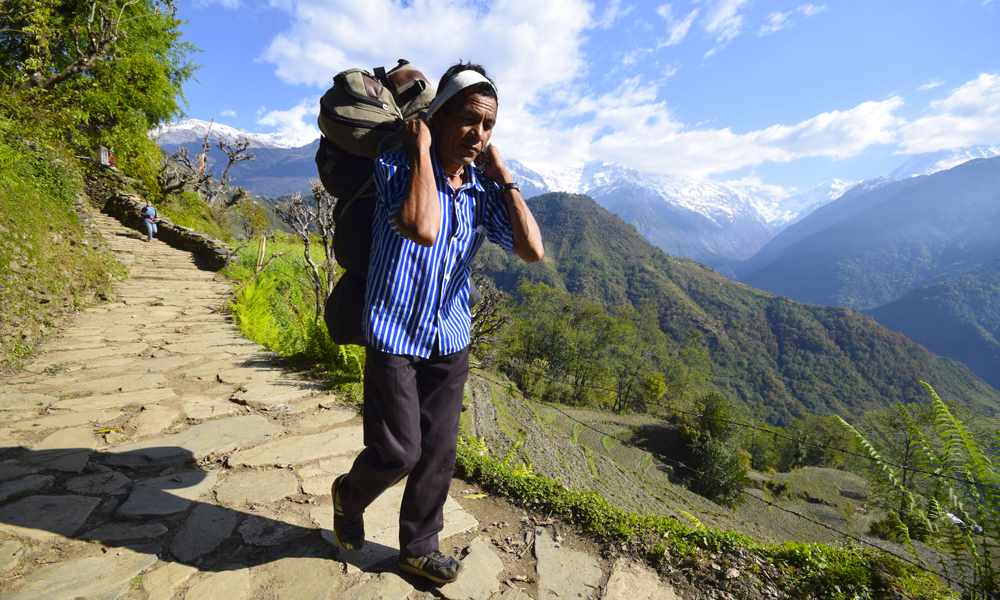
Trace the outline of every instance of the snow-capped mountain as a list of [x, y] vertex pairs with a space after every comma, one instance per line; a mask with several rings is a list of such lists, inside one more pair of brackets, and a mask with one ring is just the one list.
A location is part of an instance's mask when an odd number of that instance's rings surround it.
[[989, 158], [1000, 155], [1000, 145], [990, 145], [926, 153], [913, 155], [898, 168], [888, 175], [894, 180], [900, 180], [905, 178], [931, 174], [943, 170], [949, 169], [971, 160], [985, 158]]
[[238, 139], [248, 139], [251, 143], [253, 148], [277, 148], [288, 149], [297, 148], [308, 145], [320, 136], [304, 136], [282, 133], [259, 134], [249, 132], [219, 123], [212, 123], [197, 119], [187, 119], [178, 122], [161, 126], [150, 133], [160, 146], [173, 145], [188, 145], [192, 143], [200, 143], [211, 128], [210, 135], [210, 141], [215, 142], [221, 140], [234, 144]]
[[837, 179], [830, 179], [802, 192], [779, 199], [772, 204], [758, 207], [762, 215], [767, 221], [770, 230], [775, 233], [796, 222], [818, 208], [842, 196], [844, 192], [853, 187], [858, 182], [847, 182]]

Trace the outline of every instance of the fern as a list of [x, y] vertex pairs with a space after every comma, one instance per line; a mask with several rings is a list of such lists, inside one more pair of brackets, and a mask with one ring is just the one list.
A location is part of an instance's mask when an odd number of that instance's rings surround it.
[[[917, 560], [921, 560], [913, 541], [915, 536], [925, 540], [938, 556], [939, 574], [960, 585], [970, 598], [994, 598], [997, 591], [998, 574], [994, 565], [998, 550], [996, 539], [1000, 533], [1000, 480], [994, 463], [984, 452], [969, 429], [953, 415], [947, 405], [926, 382], [920, 382], [930, 394], [934, 417], [933, 440], [920, 429], [905, 406], [897, 404], [897, 409], [916, 444], [916, 452], [911, 463], [899, 467], [887, 464], [873, 445], [843, 419], [836, 417], [858, 445], [872, 460], [875, 481], [886, 486], [896, 495], [902, 515], [890, 510], [885, 524]], [[917, 489], [925, 492], [926, 501], [918, 503]], [[904, 470], [916, 476], [906, 480]]]

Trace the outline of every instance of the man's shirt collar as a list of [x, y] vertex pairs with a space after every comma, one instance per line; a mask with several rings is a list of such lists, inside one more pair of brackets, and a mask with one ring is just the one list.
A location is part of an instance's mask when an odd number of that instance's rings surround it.
[[[485, 193], [485, 190], [480, 181], [481, 171], [473, 165], [469, 165], [464, 169], [463, 176], [463, 183], [459, 190], [469, 187], [474, 188], [476, 191]], [[436, 146], [432, 144], [430, 151], [435, 178], [442, 180], [444, 186], [450, 187], [450, 183], [448, 177], [441, 164], [436, 150]], [[442, 189], [441, 184], [438, 189]]]

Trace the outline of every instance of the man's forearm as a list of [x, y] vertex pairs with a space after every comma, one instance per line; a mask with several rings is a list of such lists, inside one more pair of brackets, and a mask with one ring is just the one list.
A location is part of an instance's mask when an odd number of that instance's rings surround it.
[[[510, 189], [504, 193], [504, 199], [507, 205], [513, 236], [513, 250], [515, 254], [527, 262], [538, 262], [544, 255], [544, 248], [538, 226], [519, 190]], [[501, 186], [514, 181], [506, 167], [502, 167], [502, 181], [496, 182]]]
[[409, 153], [410, 170], [406, 194], [397, 212], [396, 223], [401, 233], [410, 240], [420, 245], [428, 247], [433, 245], [440, 227], [442, 217], [429, 147]]

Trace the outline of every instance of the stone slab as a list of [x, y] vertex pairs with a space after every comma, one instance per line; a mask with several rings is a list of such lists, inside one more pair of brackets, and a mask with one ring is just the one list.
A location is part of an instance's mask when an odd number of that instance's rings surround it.
[[305, 416], [297, 420], [291, 424], [291, 428], [296, 431], [307, 431], [320, 429], [325, 430], [350, 420], [358, 415], [354, 411], [339, 409], [332, 409]]
[[294, 405], [296, 401], [325, 391], [328, 386], [319, 383], [289, 380], [270, 382], [253, 382], [245, 384], [240, 391], [233, 394], [232, 400], [255, 408], [269, 410]]
[[96, 395], [59, 401], [53, 404], [53, 408], [71, 410], [113, 409], [131, 405], [142, 405], [156, 403], [176, 396], [172, 389], [158, 388], [134, 392], [126, 392], [111, 394]]
[[223, 398], [214, 398], [199, 396], [185, 396], [181, 406], [181, 410], [187, 418], [198, 420], [205, 420], [229, 415], [235, 413], [239, 410], [235, 404]]
[[323, 559], [310, 557], [285, 558], [275, 561], [271, 569], [272, 575], [271, 580], [266, 585], [275, 592], [278, 600], [324, 600], [340, 597], [336, 592], [340, 589], [339, 578], [334, 576], [330, 569], [331, 561]]
[[280, 432], [280, 427], [260, 416], [252, 415], [207, 421], [177, 434], [117, 447], [106, 455], [105, 464], [137, 467], [150, 466], [164, 466], [196, 461], [212, 453], [223, 453], [231, 451], [240, 446], [252, 445]]
[[154, 478], [137, 483], [126, 501], [117, 510], [115, 515], [122, 518], [139, 518], [177, 513], [186, 510], [194, 500], [210, 492], [217, 480], [218, 471], [195, 471]]
[[88, 533], [82, 537], [87, 539], [102, 542], [114, 542], [122, 540], [150, 540], [168, 532], [168, 528], [160, 523], [130, 523], [125, 522], [109, 524]]
[[138, 552], [123, 548], [110, 551], [100, 556], [77, 559], [44, 567], [30, 573], [19, 586], [5, 594], [5, 600], [71, 600], [82, 598], [89, 600], [115, 600], [128, 591], [133, 578], [155, 563], [157, 559], [154, 552]]
[[57, 351], [45, 354], [32, 364], [24, 368], [28, 372], [42, 372], [45, 368], [55, 365], [66, 363], [86, 363], [95, 359], [118, 355], [138, 355], [149, 347], [144, 343], [132, 343], [130, 344], [114, 344], [101, 348], [81, 350]]
[[183, 376], [188, 378], [207, 379], [216, 380], [219, 372], [238, 368], [238, 364], [242, 360], [235, 358], [226, 358], [221, 360], [217, 360], [200, 364], [189, 369], [184, 372]]
[[231, 340], [220, 340], [216, 341], [206, 341], [184, 342], [173, 344], [169, 344], [163, 348], [174, 354], [185, 353], [199, 354], [212, 353], [226, 353], [237, 356], [242, 356], [252, 354], [257, 352], [263, 350], [262, 346], [251, 342]]
[[0, 393], [0, 411], [19, 410], [32, 410], [51, 403], [58, 401], [57, 397], [44, 394], [34, 393]]
[[50, 485], [55, 481], [54, 477], [36, 474], [27, 476], [19, 479], [14, 479], [0, 484], [0, 502], [10, 497], [21, 493], [38, 491]]
[[500, 559], [486, 543], [481, 540], [477, 540], [470, 545], [467, 555], [461, 560], [462, 570], [457, 581], [438, 587], [438, 593], [447, 600], [488, 600], [492, 595], [500, 590], [500, 582], [497, 577], [505, 569]]
[[341, 474], [349, 472], [355, 459], [354, 455], [333, 458], [320, 460], [317, 464], [300, 467], [296, 472], [301, 481], [303, 493], [321, 497], [331, 495], [331, 488], [334, 480]]
[[132, 482], [130, 478], [116, 471], [109, 471], [77, 477], [66, 481], [65, 486], [67, 490], [78, 494], [99, 495], [114, 495], [127, 492]]
[[601, 600], [680, 600], [670, 584], [661, 581], [659, 577], [652, 569], [624, 558], [620, 558], [614, 565]]
[[61, 388], [65, 394], [78, 393], [103, 394], [118, 392], [125, 392], [149, 389], [161, 386], [165, 381], [163, 374], [133, 373], [112, 377], [79, 381]]
[[103, 422], [111, 421], [121, 416], [123, 412], [112, 410], [89, 410], [91, 411], [72, 412], [22, 420], [12, 423], [12, 427], [23, 431], [32, 430], [39, 431], [49, 429], [72, 427]]
[[[398, 529], [399, 511], [405, 486], [401, 483], [387, 490], [368, 507], [364, 514], [366, 534], [366, 545], [362, 550], [344, 554], [340, 557], [354, 570], [364, 570], [398, 554]], [[446, 500], [444, 508], [444, 526], [438, 537], [442, 540], [478, 527], [478, 521], [449, 496]], [[310, 510], [310, 517], [321, 530], [321, 536], [332, 545], [337, 546], [332, 529], [333, 509], [331, 503], [325, 502]]]
[[535, 531], [534, 552], [537, 560], [536, 569], [538, 575], [537, 586], [539, 600], [559, 599], [585, 597], [592, 594], [598, 587], [603, 574], [597, 559], [585, 553], [567, 548], [558, 547], [546, 528], [537, 527]]
[[312, 529], [295, 524], [260, 515], [249, 515], [240, 526], [238, 530], [246, 544], [262, 547], [270, 547], [288, 543], [307, 534]]
[[156, 357], [154, 353], [154, 357], [145, 363], [143, 363], [143, 367], [147, 369], [151, 372], [161, 372], [174, 370], [196, 361], [204, 360], [203, 356], [190, 354], [177, 356], [167, 356], [162, 358]]
[[229, 538], [236, 524], [236, 513], [229, 509], [212, 504], [198, 504], [185, 524], [171, 542], [170, 549], [174, 556], [183, 562], [189, 562], [217, 548], [224, 540]]
[[53, 433], [31, 449], [27, 457], [23, 461], [43, 468], [75, 473], [81, 472], [86, 465], [92, 452], [97, 446], [97, 441], [92, 434], [90, 428], [72, 428]]
[[204, 578], [192, 583], [186, 595], [184, 596], [185, 600], [244, 600], [250, 596], [250, 579], [248, 569], [242, 568], [234, 569], [211, 574]]
[[197, 568], [177, 562], [169, 562], [145, 575], [143, 582], [143, 589], [147, 595], [146, 600], [171, 600], [179, 588], [198, 572]]
[[5, 576], [11, 573], [20, 563], [26, 555], [26, 549], [23, 544], [16, 540], [5, 540], [0, 542], [0, 576]]
[[0, 482], [6, 481], [10, 479], [13, 479], [34, 471], [22, 465], [11, 463], [0, 463]]
[[0, 508], [0, 530], [15, 536], [31, 538], [37, 540], [48, 540], [61, 536], [70, 536], [80, 528], [97, 505], [102, 501], [98, 498], [75, 496], [53, 496], [37, 495], [28, 497]]
[[255, 467], [279, 465], [295, 465], [334, 456], [360, 452], [363, 448], [363, 432], [361, 426], [340, 428], [317, 434], [301, 436], [290, 436], [266, 443], [254, 448], [237, 452], [230, 456], [228, 461], [229, 467], [238, 467], [242, 466]]
[[126, 428], [134, 437], [144, 437], [159, 434], [175, 422], [181, 416], [178, 411], [168, 407], [153, 404], [143, 406], [141, 411], [127, 422]]
[[413, 586], [394, 573], [385, 572], [380, 574], [372, 580], [348, 589], [342, 596], [343, 600], [404, 600], [414, 590]]
[[298, 481], [292, 472], [282, 469], [271, 469], [264, 471], [249, 471], [233, 474], [226, 478], [218, 487], [216, 491], [216, 498], [221, 504], [241, 506], [246, 503], [260, 504], [274, 502], [294, 494], [298, 493]]

